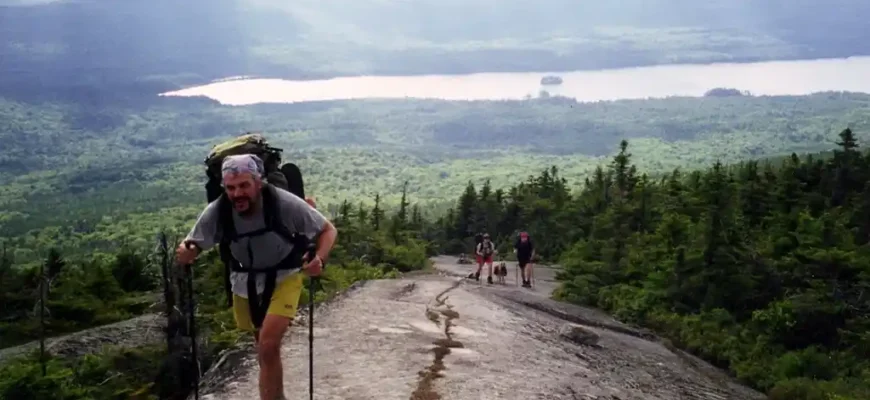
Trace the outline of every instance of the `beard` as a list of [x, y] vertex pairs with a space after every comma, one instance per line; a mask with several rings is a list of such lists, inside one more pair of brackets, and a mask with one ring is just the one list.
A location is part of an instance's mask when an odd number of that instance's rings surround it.
[[255, 210], [254, 201], [255, 200], [248, 196], [242, 195], [232, 199], [231, 198], [234, 210], [243, 216], [251, 215]]

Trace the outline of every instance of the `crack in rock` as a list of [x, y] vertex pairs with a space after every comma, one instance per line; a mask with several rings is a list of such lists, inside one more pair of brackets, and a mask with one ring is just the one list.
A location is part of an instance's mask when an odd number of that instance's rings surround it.
[[434, 389], [434, 381], [439, 378], [443, 377], [442, 372], [447, 368], [444, 364], [444, 358], [451, 352], [450, 348], [463, 348], [463, 344], [453, 339], [451, 329], [453, 326], [453, 320], [459, 318], [459, 313], [452, 309], [452, 305], [445, 303], [449, 297], [444, 296], [459, 286], [462, 282], [460, 281], [438, 294], [435, 298], [435, 305], [436, 311], [426, 306], [426, 314], [428, 319], [437, 325], [441, 327], [439, 314], [444, 316], [443, 332], [444, 338], [438, 339], [433, 342], [436, 347], [431, 350], [434, 355], [432, 364], [418, 373], [420, 377], [416, 390], [410, 395], [410, 400], [437, 400], [442, 398], [440, 394]]
[[397, 301], [412, 294], [416, 288], [416, 282], [412, 282], [400, 288], [391, 296], [391, 300]]

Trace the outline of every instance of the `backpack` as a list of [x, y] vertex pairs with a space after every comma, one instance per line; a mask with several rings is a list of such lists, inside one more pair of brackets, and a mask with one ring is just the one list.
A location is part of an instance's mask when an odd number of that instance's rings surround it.
[[283, 269], [295, 269], [301, 266], [301, 256], [311, 248], [306, 236], [287, 231], [281, 219], [280, 209], [277, 203], [277, 190], [286, 190], [303, 199], [305, 195], [301, 171], [294, 163], [286, 163], [280, 167], [282, 149], [270, 146], [262, 135], [257, 133], [246, 133], [235, 138], [214, 146], [205, 161], [207, 180], [205, 187], [208, 202], [218, 201], [219, 224], [223, 233], [221, 241], [218, 246], [220, 257], [224, 265], [224, 281], [228, 307], [232, 305], [233, 294], [231, 290], [230, 271], [249, 272], [232, 255], [229, 247], [231, 242], [241, 237], [236, 232], [232, 216], [232, 204], [226, 200], [221, 184], [221, 165], [225, 157], [232, 155], [247, 154], [255, 154], [263, 160], [266, 183], [263, 187], [263, 211], [266, 229], [242, 236], [252, 236], [273, 231], [294, 245], [292, 253], [283, 261], [274, 267], [256, 271], [267, 275], [266, 287], [262, 296], [257, 296], [253, 285], [255, 273], [248, 273], [249, 302], [252, 320], [256, 328], [260, 326], [273, 291], [277, 271]]
[[[521, 237], [517, 236], [515, 241], [514, 248], [519, 250], [522, 245], [522, 242]], [[532, 247], [534, 246], [533, 242], [530, 236], [529, 236], [527, 240], [527, 246]]]
[[224, 158], [231, 155], [250, 154], [256, 155], [263, 160], [264, 168], [264, 176], [267, 182], [280, 188], [291, 191], [288, 177], [283, 174], [280, 166], [282, 149], [273, 147], [268, 144], [264, 136], [258, 133], [247, 133], [214, 146], [204, 161], [208, 180], [205, 186], [208, 203], [216, 200], [223, 192], [221, 185], [221, 168]]
[[481, 243], [481, 250], [484, 256], [488, 256], [492, 254], [493, 254], [494, 246], [493, 242], [489, 241], [491, 242], [487, 243], [485, 241]]

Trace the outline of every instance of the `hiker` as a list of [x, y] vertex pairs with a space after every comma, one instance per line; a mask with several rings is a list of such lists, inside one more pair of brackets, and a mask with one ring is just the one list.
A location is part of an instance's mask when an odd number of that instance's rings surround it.
[[475, 259], [477, 266], [476, 272], [473, 272], [468, 275], [468, 279], [474, 279], [479, 280], [479, 276], [483, 265], [483, 257], [477, 253], [477, 249], [483, 241], [483, 233], [477, 233], [474, 237], [475, 244], [474, 247]]
[[523, 281], [522, 286], [527, 288], [531, 288], [531, 284], [532, 268], [531, 261], [534, 257], [535, 253], [534, 245], [527, 232], [520, 232], [519, 237], [514, 246], [514, 252], [517, 256], [518, 265], [522, 273], [522, 277]]
[[[253, 274], [233, 270], [230, 278], [233, 297], [232, 308], [238, 329], [253, 331], [260, 369], [259, 387], [261, 400], [285, 400], [283, 389], [283, 370], [280, 356], [281, 342], [296, 313], [303, 285], [303, 277], [300, 270], [312, 277], [319, 276], [335, 242], [337, 230], [313, 205], [313, 199], [304, 200], [289, 192], [264, 183], [262, 159], [253, 154], [226, 156], [221, 167], [222, 183], [226, 197], [209, 203], [177, 250], [179, 265], [190, 265], [200, 253], [218, 244], [227, 231], [236, 232], [235, 240], [228, 246], [239, 266], [259, 271]], [[300, 248], [301, 241], [294, 242], [287, 239], [290, 232], [297, 234], [300, 240], [316, 241], [315, 254], [308, 254], [310, 247]], [[231, 223], [221, 226], [221, 199], [230, 203], [224, 209]], [[280, 219], [270, 224], [267, 215], [279, 215]], [[303, 252], [308, 263], [303, 264], [301, 256], [294, 261], [293, 257]], [[269, 300], [260, 302], [261, 297]]]
[[476, 252], [478, 259], [478, 268], [474, 275], [474, 279], [479, 281], [481, 271], [484, 264], [488, 265], [488, 274], [487, 283], [492, 285], [493, 281], [492, 275], [493, 273], [493, 255], [497, 252], [493, 243], [491, 242], [489, 233], [485, 233], [482, 237], [482, 241], [476, 246]]

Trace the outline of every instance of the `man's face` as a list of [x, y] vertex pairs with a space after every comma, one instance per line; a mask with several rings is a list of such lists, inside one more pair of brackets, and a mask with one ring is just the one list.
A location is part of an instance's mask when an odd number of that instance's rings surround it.
[[527, 236], [522, 236], [520, 237], [521, 241], [522, 242], [527, 242], [528, 238]]
[[250, 173], [240, 173], [238, 174], [229, 174], [224, 176], [223, 180], [225, 191], [229, 200], [231, 201], [235, 210], [242, 215], [250, 213], [254, 211], [254, 204], [259, 201], [260, 192], [263, 184]]

